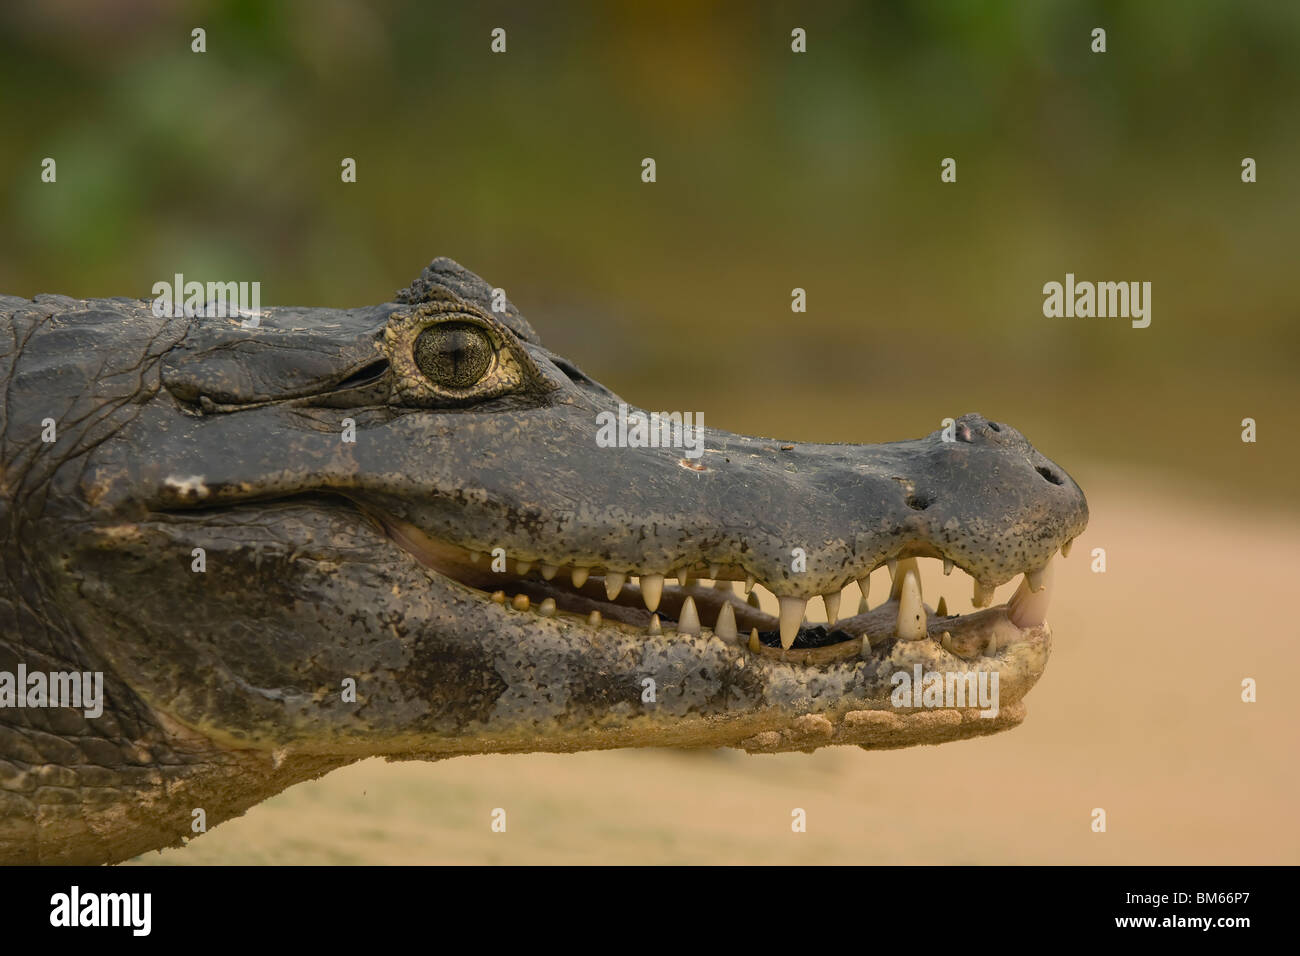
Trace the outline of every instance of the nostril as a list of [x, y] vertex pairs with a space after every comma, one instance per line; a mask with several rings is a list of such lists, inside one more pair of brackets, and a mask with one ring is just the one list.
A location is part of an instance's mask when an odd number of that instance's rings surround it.
[[1044, 466], [1036, 466], [1035, 470], [1046, 480], [1055, 485], [1061, 485], [1063, 482], [1061, 477], [1052, 470]]
[[989, 421], [988, 424], [991, 429], [996, 432], [1000, 432], [1000, 427], [996, 422]]
[[906, 502], [908, 506], [914, 510], [920, 511], [924, 511], [932, 504], [934, 500], [933, 496], [922, 494], [912, 494], [907, 497]]

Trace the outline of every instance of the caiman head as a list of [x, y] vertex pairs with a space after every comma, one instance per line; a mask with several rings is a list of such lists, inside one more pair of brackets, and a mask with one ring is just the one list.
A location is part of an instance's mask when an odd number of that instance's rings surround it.
[[[128, 740], [101, 761], [126, 767], [132, 808], [101, 808], [122, 820], [155, 821], [151, 846], [190, 834], [191, 809], [207, 800], [209, 821], [234, 814], [285, 785], [370, 754], [401, 758], [642, 746], [807, 750], [838, 743], [878, 749], [947, 741], [1007, 729], [1024, 718], [1022, 699], [1046, 666], [1052, 557], [1085, 528], [1088, 507], [1077, 484], [1008, 424], [964, 414], [925, 438], [882, 445], [803, 444], [653, 423], [543, 344], [505, 296], [449, 260], [437, 259], [393, 303], [354, 310], [270, 308], [252, 329], [238, 318], [158, 318], [139, 300], [4, 299], [15, 331], [6, 422], [6, 568], [16, 637], [0, 647], [0, 670], [37, 646], [46, 664], [106, 671], [109, 700], [101, 728], [67, 730]], [[959, 616], [924, 604], [916, 561], [933, 558], [974, 578], [975, 606], [987, 605], [996, 586], [1025, 575], [1010, 602]], [[924, 671], [971, 699], [900, 697], [900, 686]], [[100, 835], [94, 856], [116, 858], [148, 847]], [[859, 584], [887, 565], [891, 588], [858, 601]], [[779, 599], [777, 615], [744, 595], [758, 582]], [[829, 624], [804, 623], [808, 600], [823, 601]], [[994, 678], [995, 703], [976, 699], [976, 681]], [[35, 438], [51, 416], [60, 435], [43, 446]], [[63, 858], [46, 840], [41, 858]], [[850, 584], [853, 615], [839, 598]]]

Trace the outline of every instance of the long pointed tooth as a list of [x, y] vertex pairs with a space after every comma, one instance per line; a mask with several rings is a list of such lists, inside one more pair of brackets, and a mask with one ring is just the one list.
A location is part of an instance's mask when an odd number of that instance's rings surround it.
[[870, 609], [867, 597], [864, 595], [860, 597], [858, 607], [858, 614], [862, 614], [867, 613]]
[[521, 576], [528, 574], [532, 567], [532, 562], [517, 561], [516, 573]]
[[870, 575], [869, 573], [857, 579], [857, 583], [860, 589], [861, 597], [859, 605], [861, 610], [868, 600], [870, 589]]
[[615, 599], [621, 591], [626, 581], [626, 576], [624, 573], [607, 571], [604, 576], [605, 590], [609, 600]]
[[1073, 543], [1073, 539], [1071, 539], [1062, 545], [1060, 551], [1063, 558], [1068, 558]]
[[832, 593], [823, 594], [822, 598], [825, 608], [828, 625], [834, 625], [838, 618], [838, 613], [841, 601], [841, 593], [837, 591]]
[[543, 579], [549, 581], [554, 578], [558, 571], [558, 567], [553, 565], [546, 564], [542, 564], [540, 570], [541, 575]]
[[936, 616], [940, 616], [944, 617], [949, 616], [945, 598], [941, 595], [936, 610]]
[[734, 611], [729, 603], [724, 603], [718, 615], [714, 628], [714, 634], [725, 641], [734, 641], [738, 635]]
[[591, 569], [583, 567], [573, 567], [571, 574], [571, 579], [572, 583], [575, 588], [580, 588], [586, 583]]
[[660, 574], [642, 575], [639, 579], [641, 594], [647, 609], [656, 612], [661, 599], [664, 583], [664, 576]]
[[909, 570], [916, 576], [918, 583], [920, 579], [918, 562], [918, 558], [905, 558], [896, 562], [891, 584], [890, 601], [898, 601], [903, 578]]
[[682, 605], [679, 615], [677, 630], [679, 634], [698, 636], [701, 632], [701, 626], [695, 603], [692, 598], [688, 595]]
[[602, 622], [602, 616], [599, 610], [592, 610], [588, 616], [587, 621], [588, 625], [592, 627], [598, 627]]
[[746, 598], [748, 604], [753, 608], [761, 610], [761, 604], [757, 594], [751, 591]]
[[795, 597], [779, 597], [779, 624], [780, 638], [783, 649], [790, 649], [797, 635], [804, 617], [807, 603], [806, 599]]
[[954, 562], [948, 558], [944, 558], [943, 563], [943, 572], [945, 576], [950, 575], [954, 567]]
[[753, 575], [747, 575], [744, 584], [744, 591], [746, 595], [750, 594], [755, 586], [756, 580]]
[[887, 559], [886, 565], [892, 580], [896, 575], [898, 564], [898, 559]]
[[525, 594], [520, 593], [515, 595], [511, 602], [511, 606], [516, 610], [523, 611], [527, 611], [530, 606], [530, 598]]
[[1025, 573], [1025, 581], [1029, 584], [1029, 589], [1033, 592], [1037, 592], [1043, 590], [1043, 585], [1044, 569], [1041, 568], [1036, 570]]
[[901, 572], [899, 603], [896, 631], [898, 638], [905, 640], [918, 640], [927, 636], [926, 616], [922, 600], [922, 592], [918, 572], [912, 567]]
[[720, 567], [716, 564], [710, 564], [708, 567], [708, 572], [707, 577], [711, 580], [716, 581], [720, 572]]
[[681, 587], [685, 588], [690, 586], [692, 579], [688, 568], [681, 568], [678, 574], [678, 580]]
[[761, 646], [757, 629], [755, 626], [751, 631], [748, 642], [748, 649], [753, 652], [757, 652]]
[[956, 654], [956, 650], [949, 631], [943, 631], [941, 639], [941, 646], [950, 653]]
[[647, 631], [651, 635], [658, 635], [662, 633], [662, 629], [660, 620], [658, 614], [653, 614], [649, 623]]
[[1054, 562], [1049, 562], [1041, 571], [1040, 578], [1041, 590], [1033, 591], [1027, 574], [1008, 604], [1008, 617], [1014, 625], [1023, 629], [1044, 624], [1050, 603], [1054, 573]]
[[988, 641], [984, 649], [985, 656], [995, 656], [998, 649], [998, 634], [996, 628], [991, 628], [989, 634]]
[[972, 601], [973, 605], [978, 608], [982, 608], [986, 607], [991, 603], [995, 589], [990, 586], [985, 586], [976, 580], [974, 583]]
[[556, 604], [553, 598], [548, 597], [542, 601], [538, 608], [538, 613], [544, 617], [549, 617], [554, 615], [556, 611]]

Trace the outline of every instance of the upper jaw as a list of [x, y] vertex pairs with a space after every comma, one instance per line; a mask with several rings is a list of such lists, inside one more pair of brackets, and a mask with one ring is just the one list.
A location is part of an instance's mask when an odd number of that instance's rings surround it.
[[[956, 421], [956, 441], [945, 441], [941, 431], [919, 440], [872, 446], [800, 444], [707, 431], [703, 455], [690, 461], [678, 449], [598, 448], [578, 421], [544, 436], [528, 428], [496, 435], [490, 448], [472, 441], [445, 454], [457, 463], [460, 481], [426, 495], [363, 485], [346, 491], [359, 502], [434, 539], [486, 554], [500, 547], [514, 561], [634, 576], [754, 578], [780, 596], [809, 599], [841, 589], [888, 561], [914, 557], [938, 558], [966, 571], [986, 591], [1022, 573], [1035, 573], [1086, 527], [1088, 511], [1082, 492], [1063, 470], [1037, 452], [1015, 430], [969, 414]], [[551, 450], [538, 456], [538, 443], [545, 441]]]

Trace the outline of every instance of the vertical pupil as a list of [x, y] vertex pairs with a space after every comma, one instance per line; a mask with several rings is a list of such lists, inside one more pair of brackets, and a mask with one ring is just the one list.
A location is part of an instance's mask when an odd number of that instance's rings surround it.
[[487, 371], [492, 350], [483, 332], [471, 324], [444, 324], [426, 329], [417, 338], [414, 350], [416, 363], [427, 377], [440, 384], [461, 388], [469, 387], [477, 383]]

